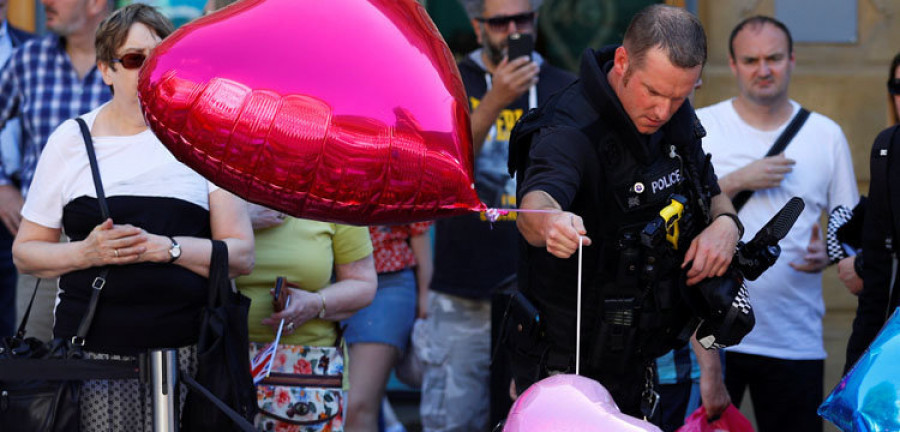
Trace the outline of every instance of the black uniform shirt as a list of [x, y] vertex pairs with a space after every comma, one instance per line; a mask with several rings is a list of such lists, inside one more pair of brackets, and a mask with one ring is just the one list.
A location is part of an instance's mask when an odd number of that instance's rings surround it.
[[[546, 192], [565, 210], [581, 216], [593, 245], [584, 248], [583, 286], [586, 291], [596, 284], [598, 269], [602, 266], [603, 234], [619, 227], [610, 227], [609, 208], [613, 191], [632, 186], [626, 178], [612, 180], [624, 183], [609, 185], [601, 158], [621, 159], [649, 167], [668, 156], [669, 143], [679, 142], [683, 158], [691, 158], [695, 167], [706, 167], [705, 154], [695, 133], [696, 117], [689, 103], [685, 102], [672, 119], [657, 132], [649, 136], [638, 133], [609, 84], [605, 73], [611, 68], [615, 47], [609, 47], [597, 53], [590, 51], [583, 57], [580, 80], [557, 96], [556, 110], [544, 114], [552, 117], [550, 125], [541, 129], [535, 136], [531, 146], [529, 163], [518, 192], [518, 200], [530, 191], [539, 190]], [[577, 278], [577, 253], [568, 259], [555, 258], [543, 248], [527, 247], [524, 253], [520, 274], [520, 285], [547, 319], [547, 337], [562, 349], [575, 351], [575, 314]], [[710, 166], [700, 174], [712, 197], [720, 193], [715, 174]], [[603, 119], [603, 128], [587, 135], [583, 132], [585, 124], [598, 117]], [[648, 193], [669, 195], [668, 186], [654, 191], [652, 184], [645, 184]], [[626, 148], [634, 157], [610, 154], [610, 149]], [[609, 145], [608, 140], [615, 141], [623, 145]]]

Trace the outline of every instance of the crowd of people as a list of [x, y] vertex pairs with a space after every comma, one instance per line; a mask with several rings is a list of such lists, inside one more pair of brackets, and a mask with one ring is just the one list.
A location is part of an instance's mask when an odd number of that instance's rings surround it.
[[[282, 396], [259, 390], [260, 406], [289, 402], [287, 414], [265, 409], [255, 419], [259, 430], [385, 431], [385, 391], [394, 364], [409, 351], [414, 320], [421, 319], [429, 337], [413, 350], [423, 363], [420, 414], [425, 431], [488, 431], [493, 427], [489, 404], [512, 401], [543, 377], [577, 371], [607, 387], [621, 410], [673, 432], [698, 405], [713, 419], [750, 392], [759, 431], [822, 431], [817, 409], [823, 399], [824, 367], [822, 271], [830, 264], [819, 220], [837, 206], [854, 207], [859, 199], [849, 145], [839, 124], [788, 97], [796, 57], [790, 28], [773, 17], [753, 16], [736, 23], [728, 41], [729, 65], [736, 83], [735, 96], [695, 111], [691, 101], [707, 60], [707, 36], [698, 18], [681, 8], [655, 4], [634, 15], [621, 44], [584, 52], [578, 77], [549, 64], [537, 52], [509, 59], [509, 35], [535, 35], [541, 0], [464, 0], [480, 48], [461, 57], [458, 65], [470, 106], [476, 192], [487, 207], [514, 210], [489, 225], [482, 213], [402, 226], [357, 227], [300, 219], [241, 200], [177, 161], [146, 125], [138, 100], [137, 77], [145, 58], [174, 30], [168, 18], [141, 2], [115, 10], [111, 0], [43, 0], [49, 34], [38, 38], [0, 22], [0, 229], [0, 336], [11, 336], [37, 289], [27, 333], [44, 340], [75, 335], [91, 296], [91, 280], [110, 269], [85, 350], [90, 359], [133, 359], [149, 349], [176, 348], [183, 371], [197, 371], [197, 320], [205, 303], [212, 240], [224, 240], [229, 252], [229, 273], [239, 291], [251, 299], [248, 356], [277, 341], [276, 370], [301, 376], [312, 351], [323, 374], [347, 368], [344, 381], [320, 393], [299, 385]], [[891, 63], [888, 83], [889, 128], [877, 136], [871, 155], [872, 179], [859, 256], [840, 261], [839, 275], [860, 301], [845, 359], [850, 368], [900, 301], [892, 290], [896, 257], [891, 241], [900, 227], [892, 198], [891, 146], [900, 127], [900, 54]], [[740, 293], [715, 306], [699, 294], [732, 275], [732, 257], [740, 240], [748, 240], [794, 195], [807, 204], [781, 246], [781, 258], [758, 279], [745, 282], [752, 306], [738, 309], [756, 323], [750, 332], [723, 325], [708, 310], [735, 308], [746, 300]], [[84, 431], [152, 430], [152, 404], [147, 385], [137, 380], [90, 380], [82, 385], [81, 426]], [[94, 146], [110, 214], [104, 221], [85, 149], [85, 139]], [[662, 209], [678, 205], [676, 233], [647, 231]], [[331, 414], [302, 426], [291, 419], [315, 400]], [[273, 300], [273, 288], [281, 277], [288, 302]], [[700, 320], [713, 323], [712, 334], [695, 334]], [[207, 14], [234, 1], [209, 0]], [[504, 370], [501, 389], [491, 383], [495, 371]], [[0, 0], [0, 19], [5, 18], [7, 2]]]

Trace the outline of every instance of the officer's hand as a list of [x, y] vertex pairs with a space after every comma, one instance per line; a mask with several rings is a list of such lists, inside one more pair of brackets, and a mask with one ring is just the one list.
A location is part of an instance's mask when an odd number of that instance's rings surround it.
[[8, 231], [14, 236], [16, 235], [21, 221], [21, 212], [23, 204], [23, 199], [19, 190], [11, 184], [0, 185], [0, 219]]
[[504, 107], [513, 103], [532, 86], [536, 84], [538, 79], [539, 68], [537, 64], [526, 57], [522, 57], [512, 60], [505, 58], [496, 67], [492, 75], [492, 85], [489, 93], [492, 93], [492, 97], [496, 97], [499, 105]]
[[570, 212], [560, 212], [554, 214], [548, 220], [548, 225], [545, 231], [545, 242], [547, 251], [556, 257], [565, 259], [569, 257], [578, 250], [580, 239], [582, 236], [584, 241], [584, 246], [589, 246], [592, 242], [586, 235], [586, 230], [584, 226], [582, 218]]
[[856, 256], [852, 256], [840, 260], [838, 264], [838, 274], [839, 278], [847, 288], [851, 294], [858, 296], [863, 287], [863, 282], [859, 275], [856, 273], [855, 264]]
[[786, 175], [792, 171], [795, 161], [787, 158], [782, 154], [763, 158], [753, 162], [742, 168], [727, 176], [734, 183], [730, 188], [735, 191], [746, 190], [757, 190], [778, 187], [784, 179]]
[[692, 241], [683, 261], [682, 268], [690, 267], [687, 273], [687, 285], [693, 285], [708, 277], [721, 276], [725, 273], [733, 257], [739, 237], [739, 231], [734, 221], [727, 217], [718, 217]]
[[825, 242], [820, 235], [820, 228], [817, 222], [812, 229], [812, 234], [807, 249], [807, 253], [801, 261], [788, 263], [791, 267], [798, 271], [810, 273], [818, 273], [825, 269], [829, 263]]

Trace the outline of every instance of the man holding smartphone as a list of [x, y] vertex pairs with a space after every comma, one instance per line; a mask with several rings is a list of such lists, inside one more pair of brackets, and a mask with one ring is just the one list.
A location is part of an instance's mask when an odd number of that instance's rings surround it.
[[[486, 222], [483, 213], [436, 221], [435, 266], [431, 287], [427, 324], [432, 337], [426, 350], [421, 413], [424, 431], [488, 431], [491, 301], [492, 294], [516, 284], [518, 241], [514, 212], [491, 224]], [[481, 48], [469, 54], [458, 64], [470, 103], [475, 160], [475, 183], [480, 199], [490, 208], [516, 208], [516, 184], [507, 171], [510, 133], [517, 120], [527, 111], [573, 81], [575, 77], [564, 71], [544, 63], [540, 55], [531, 52], [540, 0], [466, 0], [465, 5]]]

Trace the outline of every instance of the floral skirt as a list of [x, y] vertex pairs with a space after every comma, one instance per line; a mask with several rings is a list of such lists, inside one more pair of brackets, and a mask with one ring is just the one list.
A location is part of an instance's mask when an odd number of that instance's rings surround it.
[[[260, 411], [254, 425], [261, 431], [296, 432], [334, 432], [343, 431], [343, 421], [344, 403], [342, 389], [344, 365], [343, 353], [340, 347], [323, 347], [280, 344], [277, 349], [270, 376], [257, 384], [257, 400]], [[253, 358], [260, 349], [265, 349], [266, 343], [250, 343], [250, 357]]]

